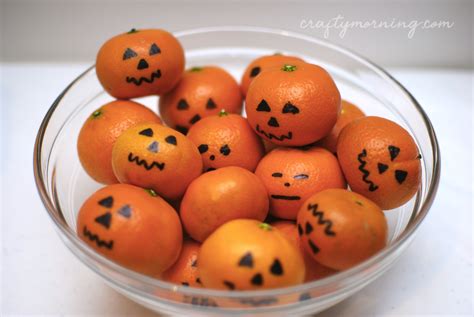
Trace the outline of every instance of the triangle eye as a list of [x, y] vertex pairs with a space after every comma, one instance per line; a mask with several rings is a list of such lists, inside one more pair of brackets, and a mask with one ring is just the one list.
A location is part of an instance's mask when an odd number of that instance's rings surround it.
[[125, 60], [138, 56], [136, 52], [129, 48], [127, 48], [123, 55], [123, 60]]
[[155, 55], [161, 53], [161, 51], [159, 47], [154, 43], [153, 43], [150, 48], [149, 53], [150, 56]]
[[257, 111], [266, 112], [271, 112], [271, 109], [268, 104], [263, 98], [262, 100], [258, 105], [257, 109], [256, 109]]
[[177, 109], [180, 110], [185, 110], [189, 108], [189, 106], [186, 100], [184, 99], [180, 99], [177, 105]]
[[212, 99], [213, 98], [209, 98], [207, 102], [206, 107], [208, 109], [213, 109], [217, 108], [217, 105], [215, 103]]
[[143, 135], [149, 137], [153, 137], [153, 130], [150, 128], [146, 128], [148, 129], [145, 129], [139, 132], [140, 135]]
[[282, 113], [290, 113], [295, 114], [299, 113], [299, 109], [295, 106], [289, 102], [287, 103], [286, 103], [282, 110]]

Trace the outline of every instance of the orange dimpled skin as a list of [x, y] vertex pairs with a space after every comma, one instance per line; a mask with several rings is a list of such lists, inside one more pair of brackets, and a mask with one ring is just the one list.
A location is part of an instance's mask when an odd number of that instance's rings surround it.
[[202, 157], [205, 171], [214, 170], [218, 168], [229, 166], [236, 166], [241, 167], [253, 172], [265, 152], [261, 138], [257, 136], [248, 123], [246, 119], [239, 115], [233, 114], [228, 114], [222, 110], [218, 116], [211, 116], [203, 119], [191, 127], [187, 136], [197, 147]]
[[184, 52], [178, 40], [171, 34], [166, 31], [158, 29], [150, 29], [138, 30], [132, 29], [131, 31], [115, 36], [103, 44], [98, 53], [96, 61], [96, 71], [99, 81], [108, 93], [118, 99], [126, 99], [156, 94], [161, 95], [169, 91], [177, 84], [183, 73], [185, 61]]
[[269, 225], [255, 220], [245, 219], [239, 219], [228, 222], [217, 229], [202, 245], [199, 254], [199, 260], [198, 269], [203, 285], [208, 288], [227, 290], [257, 290], [291, 286], [302, 283], [304, 279], [305, 269], [304, 262], [299, 250], [278, 230]]
[[304, 260], [305, 266], [305, 282], [308, 282], [323, 278], [337, 273], [337, 271], [322, 265], [313, 259], [306, 251], [302, 244], [298, 233], [297, 226], [294, 222], [290, 221], [278, 221], [271, 224], [271, 225], [285, 235], [286, 238], [290, 241], [300, 250]]
[[81, 163], [86, 172], [96, 181], [105, 184], [119, 183], [113, 172], [111, 161], [113, 145], [122, 132], [138, 123], [149, 122], [161, 124], [160, 118], [152, 111], [146, 107], [136, 102], [122, 100], [118, 100], [106, 104], [92, 113], [84, 123], [79, 134], [77, 145], [78, 155]]
[[198, 263], [197, 258], [200, 247], [200, 243], [198, 243], [192, 240], [185, 240], [179, 257], [177, 261], [166, 271], [162, 274], [161, 278], [166, 281], [184, 286], [201, 287], [201, 282], [198, 276], [198, 272], [197, 267]]
[[171, 127], [185, 134], [194, 123], [205, 117], [218, 114], [221, 109], [225, 109], [229, 113], [235, 113], [240, 114], [242, 110], [242, 97], [239, 86], [233, 77], [222, 68], [214, 66], [206, 66], [204, 67], [195, 67], [188, 70], [184, 73], [182, 79], [174, 89], [159, 99], [159, 111], [165, 123]]
[[249, 123], [260, 136], [277, 145], [290, 146], [299, 146], [311, 144], [326, 136], [332, 129], [340, 112], [341, 102], [340, 93], [329, 73], [319, 66], [300, 62], [278, 66], [264, 72], [255, 78], [249, 88], [246, 99], [246, 111]]
[[182, 134], [170, 128], [157, 124], [140, 124], [123, 132], [115, 142], [112, 153], [112, 164], [115, 175], [121, 183], [127, 183], [146, 188], [150, 188], [154, 190], [165, 199], [176, 200], [181, 197], [192, 180], [202, 173], [202, 159], [195, 145]]
[[366, 115], [358, 107], [348, 101], [342, 100], [341, 106], [341, 112], [338, 118], [336, 123], [330, 133], [325, 137], [318, 142], [317, 145], [327, 149], [333, 153], [337, 153], [337, 141], [340, 133], [345, 126], [351, 122], [357, 119], [364, 117]]
[[223, 167], [223, 168], [203, 174], [192, 182], [188, 187], [181, 203], [180, 214], [186, 232], [194, 239], [201, 242], [205, 240], [213, 231], [223, 224], [231, 220], [241, 218], [248, 218], [262, 221], [267, 216], [269, 204], [265, 187], [257, 176], [245, 169], [238, 167]]
[[301, 242], [308, 253], [319, 263], [336, 270], [348, 269], [369, 258], [385, 247], [387, 239], [387, 222], [381, 209], [374, 203], [368, 199], [356, 193], [341, 189], [329, 189], [316, 194], [305, 201], [298, 214], [297, 223]]
[[355, 192], [361, 194], [375, 202], [383, 209], [391, 209], [401, 206], [413, 197], [419, 188], [421, 181], [421, 165], [419, 152], [416, 143], [407, 131], [393, 121], [378, 117], [365, 117], [352, 122], [343, 129], [339, 137], [337, 148], [337, 155], [343, 171], [351, 189]]
[[170, 267], [179, 256], [182, 244], [182, 232], [180, 220], [175, 210], [161, 198], [154, 193], [141, 188], [125, 184], [113, 184], [105, 187], [97, 191], [86, 200], [79, 211], [77, 222], [77, 232], [79, 237], [97, 252], [118, 263], [128, 268], [147, 275], [157, 276]]
[[346, 184], [338, 162], [335, 156], [327, 150], [321, 148], [313, 147], [303, 149], [279, 147], [273, 150], [265, 156], [259, 163], [255, 173], [263, 182], [267, 189], [270, 201], [270, 213], [275, 217], [294, 220], [302, 203], [313, 194], [325, 189], [332, 188], [345, 188]]
[[296, 62], [304, 62], [303, 60], [297, 57], [278, 54], [262, 56], [254, 60], [248, 65], [243, 74], [241, 80], [241, 89], [243, 96], [246, 96], [250, 84], [256, 76], [265, 71], [273, 67], [282, 65], [286, 63], [289, 64]]

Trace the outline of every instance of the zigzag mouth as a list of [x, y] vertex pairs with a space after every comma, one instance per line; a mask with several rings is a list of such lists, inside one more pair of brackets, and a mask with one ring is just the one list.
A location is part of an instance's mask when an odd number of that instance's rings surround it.
[[286, 200], [299, 200], [302, 198], [299, 196], [294, 196], [278, 195], [271, 195], [271, 198], [275, 199]]
[[256, 131], [265, 136], [270, 140], [273, 139], [275, 139], [279, 141], [283, 141], [285, 139], [291, 140], [292, 138], [292, 132], [290, 131], [285, 135], [277, 136], [271, 133], [266, 132], [263, 130], [261, 130], [259, 125], [257, 123], [256, 130]]
[[114, 241], [112, 240], [109, 241], [100, 239], [98, 235], [93, 233], [87, 229], [87, 226], [84, 226], [83, 232], [84, 236], [88, 238], [90, 241], [95, 242], [98, 247], [102, 247], [106, 248], [110, 250], [114, 247], [113, 246]]
[[151, 162], [153, 163], [148, 163], [146, 160], [138, 158], [140, 157], [138, 156], [134, 156], [133, 153], [130, 152], [128, 156], [128, 161], [131, 162], [135, 162], [135, 164], [139, 166], [143, 166], [146, 170], [150, 170], [155, 167], [160, 170], [160, 171], [164, 169], [165, 165], [165, 163], [161, 163], [156, 161]]
[[161, 78], [161, 69], [160, 71], [159, 69], [152, 73], [151, 72], [151, 76], [149, 78], [145, 77], [141, 77], [137, 79], [137, 78], [129, 76], [126, 77], [126, 82], [136, 84], [134, 85], [139, 86], [144, 82], [148, 83], [150, 84], [154, 82], [155, 78]]
[[363, 175], [362, 180], [369, 185], [368, 189], [371, 193], [372, 192], [378, 189], [378, 185], [376, 185], [373, 181], [369, 179], [370, 173], [365, 167], [367, 163], [368, 162], [362, 159], [367, 156], [367, 152], [364, 148], [360, 154], [359, 152], [357, 159], [360, 164], [358, 168], [362, 173]]

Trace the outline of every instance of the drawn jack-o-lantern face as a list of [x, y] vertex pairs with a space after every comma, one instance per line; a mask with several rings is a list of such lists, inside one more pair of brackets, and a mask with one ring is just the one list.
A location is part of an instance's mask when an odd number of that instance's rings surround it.
[[[206, 144], [199, 144], [198, 149], [201, 154], [205, 154], [209, 155], [209, 159], [210, 161], [214, 161], [216, 160], [216, 156], [220, 156], [222, 155], [224, 157], [228, 156], [231, 152], [231, 150], [228, 144], [223, 144], [225, 145], [220, 146], [218, 151], [209, 151], [209, 146]], [[209, 171], [214, 170], [216, 169], [212, 167], [208, 167], [206, 171]]]
[[333, 154], [322, 148], [313, 147], [305, 149], [285, 148], [277, 148], [268, 153], [260, 162], [257, 167], [255, 174], [262, 180], [266, 187], [270, 198], [270, 213], [279, 218], [288, 219], [296, 219], [297, 213], [302, 203], [313, 194], [324, 189], [331, 188], [344, 188], [346, 185], [343, 175], [336, 158]]
[[199, 269], [204, 287], [228, 290], [241, 290], [264, 289], [294, 285], [303, 281], [305, 269], [303, 259], [299, 250], [280, 232], [267, 224], [248, 219], [236, 219], [228, 222], [221, 226], [203, 242], [199, 255]]
[[[170, 266], [178, 258], [182, 240], [181, 224], [178, 217], [172, 207], [154, 193], [135, 186], [124, 184], [115, 184], [103, 188], [88, 198], [81, 208], [78, 215], [77, 230], [78, 234], [86, 243], [97, 251], [127, 267], [149, 275], [159, 274]], [[147, 254], [146, 258], [141, 254]], [[156, 231], [157, 226], [161, 229]]]
[[364, 117], [349, 124], [342, 130], [338, 143], [338, 158], [347, 180], [352, 190], [372, 200], [384, 209], [390, 209], [398, 207], [410, 199], [416, 192], [419, 186], [421, 178], [421, 171], [420, 156], [416, 144], [407, 131], [392, 121], [377, 117]]
[[225, 109], [229, 113], [240, 113], [242, 109], [242, 98], [239, 86], [233, 77], [222, 68], [213, 66], [207, 66], [203, 67], [194, 67], [185, 72], [182, 79], [174, 89], [159, 99], [159, 105], [160, 113], [164, 121], [170, 126], [176, 129], [185, 135], [190, 127], [203, 118], [218, 114], [221, 109]]
[[163, 197], [170, 199], [177, 199], [183, 194], [188, 184], [202, 172], [202, 160], [194, 144], [183, 135], [170, 128], [155, 124], [141, 124], [125, 131], [117, 140], [112, 151], [112, 162], [114, 171], [119, 181], [132, 184], [146, 188], [152, 188]]
[[178, 41], [168, 32], [161, 30], [133, 30], [127, 33], [116, 36], [105, 43], [101, 48], [98, 54], [96, 66], [98, 78], [106, 90], [113, 96], [117, 98], [128, 98], [144, 96], [154, 94], [162, 94], [173, 88], [180, 78], [184, 67], [184, 52]]
[[267, 113], [268, 120], [263, 120], [267, 123], [257, 123], [255, 128], [257, 132], [264, 136], [269, 140], [283, 141], [287, 139], [290, 140], [293, 138], [293, 133], [288, 126], [291, 124], [288, 122], [295, 118], [294, 116], [300, 113], [300, 111], [298, 107], [290, 102], [283, 105], [275, 105], [273, 112], [272, 109], [265, 99], [262, 99], [255, 110], [261, 113]]
[[301, 146], [314, 143], [329, 133], [336, 122], [340, 109], [341, 100], [339, 92], [332, 78], [325, 70], [318, 66], [300, 62], [292, 65], [281, 65], [281, 67], [275, 67], [259, 74], [253, 81], [249, 88], [246, 98], [246, 110], [249, 122], [256, 132], [263, 138], [278, 145], [291, 146]]

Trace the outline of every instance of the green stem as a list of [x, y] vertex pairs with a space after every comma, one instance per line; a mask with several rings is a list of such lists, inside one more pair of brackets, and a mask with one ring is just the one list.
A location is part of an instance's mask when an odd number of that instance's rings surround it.
[[266, 231], [270, 231], [272, 230], [272, 226], [266, 223], [261, 223], [259, 224], [259, 228], [260, 228]]
[[145, 189], [145, 191], [153, 197], [157, 197], [159, 195], [152, 189]]
[[294, 65], [286, 64], [280, 69], [283, 71], [288, 72], [292, 72], [296, 70], [298, 68]]

